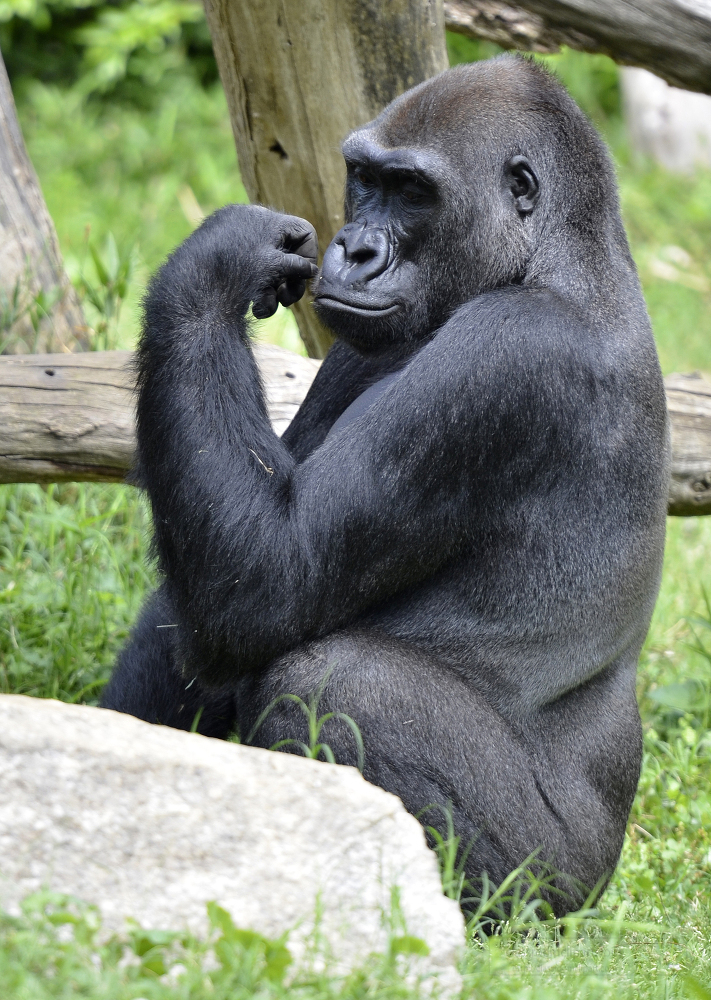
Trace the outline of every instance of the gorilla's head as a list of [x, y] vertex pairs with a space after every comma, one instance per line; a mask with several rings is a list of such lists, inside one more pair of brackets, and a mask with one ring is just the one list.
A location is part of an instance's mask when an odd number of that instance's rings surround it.
[[612, 244], [625, 244], [618, 216], [614, 177], [603, 142], [561, 85], [536, 63], [519, 56], [502, 56], [490, 61], [461, 66], [445, 72], [397, 98], [375, 120], [350, 134], [342, 146], [347, 169], [345, 204], [346, 223], [328, 247], [314, 288], [316, 309], [324, 322], [339, 336], [364, 352], [399, 343], [418, 343], [430, 337], [458, 306], [483, 292], [514, 283], [575, 285], [574, 268], [600, 271], [601, 260]]

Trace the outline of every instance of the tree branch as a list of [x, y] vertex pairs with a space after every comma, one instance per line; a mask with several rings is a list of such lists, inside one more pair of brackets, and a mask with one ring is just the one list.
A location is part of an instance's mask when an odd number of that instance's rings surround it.
[[503, 47], [546, 53], [555, 52], [562, 44], [584, 51], [606, 53], [619, 63], [643, 67], [681, 88], [711, 93], [711, 4], [702, 0], [516, 0], [512, 3], [495, 0], [444, 0], [446, 28], [473, 37], [480, 37], [494, 42]]

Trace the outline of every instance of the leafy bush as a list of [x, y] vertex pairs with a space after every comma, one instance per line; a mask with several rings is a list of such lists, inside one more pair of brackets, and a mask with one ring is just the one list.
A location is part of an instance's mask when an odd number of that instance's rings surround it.
[[26, 76], [39, 80], [73, 86], [82, 94], [111, 92], [123, 81], [129, 81], [123, 92], [137, 98], [146, 87], [154, 88], [169, 71], [194, 72], [204, 81], [215, 80], [217, 75], [201, 4], [192, 0], [120, 0], [116, 4], [101, 0], [0, 0], [0, 43], [11, 78]]

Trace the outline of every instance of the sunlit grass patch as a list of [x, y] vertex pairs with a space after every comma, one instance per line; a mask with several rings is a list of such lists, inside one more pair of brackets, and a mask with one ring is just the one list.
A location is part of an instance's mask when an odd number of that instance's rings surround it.
[[152, 583], [152, 570], [147, 558], [147, 513], [139, 492], [129, 487], [83, 484], [42, 488], [36, 485], [0, 486], [0, 691], [94, 703], [107, 678], [119, 647], [135, 617], [146, 590]]

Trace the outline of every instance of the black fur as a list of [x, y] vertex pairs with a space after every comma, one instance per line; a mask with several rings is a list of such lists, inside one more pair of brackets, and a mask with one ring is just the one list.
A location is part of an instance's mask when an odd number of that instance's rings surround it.
[[[308, 696], [327, 677], [318, 710], [348, 713], [364, 735], [366, 777], [399, 795], [411, 812], [450, 802], [462, 844], [472, 841], [466, 871], [498, 881], [533, 852], [590, 888], [609, 875], [617, 862], [640, 768], [641, 736], [635, 697], [635, 667], [657, 593], [663, 547], [668, 468], [666, 401], [648, 319], [620, 218], [613, 171], [600, 138], [560, 86], [530, 61], [505, 57], [447, 72], [402, 96], [345, 142], [347, 224], [330, 245], [314, 286], [316, 306], [340, 338], [325, 360], [300, 411], [281, 440], [272, 432], [248, 339], [247, 309], [263, 316], [298, 297], [315, 271], [316, 242], [310, 224], [257, 207], [230, 206], [213, 215], [171, 256], [150, 285], [139, 353], [139, 475], [151, 499], [163, 587], [141, 619], [106, 691], [103, 705], [166, 724], [188, 729], [202, 705], [199, 732], [225, 737], [236, 725], [244, 737], [280, 693]], [[306, 736], [303, 712], [283, 699], [253, 734], [260, 746]], [[358, 747], [348, 725], [334, 718], [321, 733], [341, 763], [356, 763]], [[561, 913], [581, 899], [573, 889], [554, 906]]]

